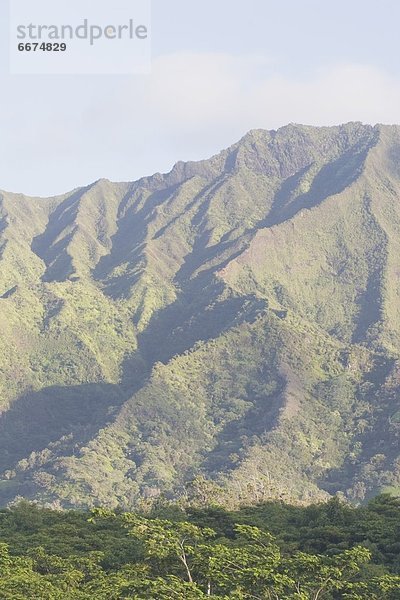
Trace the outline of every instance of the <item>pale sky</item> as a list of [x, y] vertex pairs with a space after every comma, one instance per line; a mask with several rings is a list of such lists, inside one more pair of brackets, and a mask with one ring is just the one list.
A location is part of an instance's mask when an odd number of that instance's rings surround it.
[[0, 189], [35, 195], [51, 195], [65, 192], [103, 177], [116, 181], [129, 181], [159, 171], [169, 171], [176, 161], [206, 158], [235, 142], [251, 128], [273, 129], [291, 122], [319, 125], [336, 124], [354, 120], [372, 123], [400, 123], [400, 2], [393, 0], [153, 0], [151, 33], [153, 50], [151, 75], [113, 76], [23, 76], [8, 74], [8, 0], [0, 0]]

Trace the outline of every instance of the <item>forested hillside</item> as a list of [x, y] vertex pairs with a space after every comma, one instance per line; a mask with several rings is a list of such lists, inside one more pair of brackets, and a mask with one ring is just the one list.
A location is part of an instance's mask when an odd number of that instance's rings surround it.
[[278, 498], [301, 504], [324, 500], [338, 493], [357, 503], [383, 492], [400, 493], [399, 433], [400, 429], [400, 127], [352, 124], [324, 129], [293, 125], [275, 131], [251, 131], [235, 145], [209, 160], [177, 164], [170, 173], [119, 184], [103, 180], [63, 196], [43, 199], [2, 192], [0, 198], [0, 502], [4, 505], [19, 498], [34, 499], [54, 507], [106, 507], [130, 510], [163, 497], [179, 500], [188, 496], [193, 481], [201, 481], [205, 498], [232, 507]]

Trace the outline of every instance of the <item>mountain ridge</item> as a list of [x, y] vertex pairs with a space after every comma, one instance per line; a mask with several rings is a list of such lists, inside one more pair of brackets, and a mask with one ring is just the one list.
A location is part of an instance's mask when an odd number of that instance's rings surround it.
[[0, 305], [3, 313], [0, 322], [0, 443], [2, 455], [0, 501], [6, 503], [20, 496], [68, 507], [102, 504], [131, 508], [146, 499], [186, 494], [190, 482], [204, 476], [210, 491], [223, 503], [251, 502], [283, 496], [293, 502], [310, 502], [339, 492], [356, 502], [382, 490], [400, 490], [398, 379], [400, 346], [398, 240], [400, 229], [400, 127], [354, 123], [335, 127], [287, 126], [276, 131], [252, 130], [237, 143], [208, 160], [176, 164], [169, 173], [116, 184], [103, 179], [63, 195], [42, 199], [0, 192]]

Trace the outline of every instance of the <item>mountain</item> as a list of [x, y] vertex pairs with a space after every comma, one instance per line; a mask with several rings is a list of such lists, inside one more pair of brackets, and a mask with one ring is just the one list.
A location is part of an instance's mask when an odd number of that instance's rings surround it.
[[274, 497], [301, 503], [322, 500], [337, 492], [358, 503], [383, 490], [400, 494], [400, 158], [400, 127], [351, 123], [336, 127], [287, 126], [275, 131], [256, 130], [209, 160], [176, 164], [170, 173], [118, 184], [103, 180], [59, 197], [42, 199], [4, 192], [0, 193], [0, 504], [22, 497], [64, 507], [104, 506], [130, 508], [160, 497], [207, 496], [229, 504], [250, 503]]

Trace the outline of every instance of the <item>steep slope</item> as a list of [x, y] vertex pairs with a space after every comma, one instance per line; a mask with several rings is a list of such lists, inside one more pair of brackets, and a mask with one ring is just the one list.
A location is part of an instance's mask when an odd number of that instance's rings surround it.
[[131, 507], [146, 498], [187, 493], [187, 484], [200, 474], [211, 480], [207, 488], [223, 502], [250, 502], [275, 496], [305, 503], [339, 491], [358, 501], [382, 489], [400, 490], [399, 431], [399, 351], [400, 128], [352, 123], [338, 127], [320, 128], [290, 125], [277, 131], [252, 131], [236, 144], [206, 162], [177, 164], [169, 174], [152, 176], [133, 183], [114, 184], [104, 180], [57, 198], [42, 199], [0, 194], [0, 322], [1, 466], [0, 500], [4, 503], [20, 496], [71, 506], [89, 506], [99, 503]]

